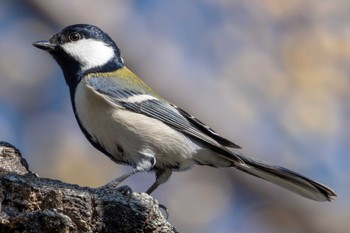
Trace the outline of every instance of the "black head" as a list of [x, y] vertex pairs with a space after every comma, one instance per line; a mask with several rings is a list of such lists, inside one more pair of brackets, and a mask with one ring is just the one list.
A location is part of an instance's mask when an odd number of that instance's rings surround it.
[[115, 43], [108, 34], [104, 32], [96, 26], [84, 24], [77, 24], [66, 27], [55, 34], [47, 41], [38, 41], [32, 44], [38, 48], [46, 51], [50, 53], [61, 67], [68, 85], [75, 84], [80, 80], [71, 80], [81, 77], [81, 75], [91, 72], [106, 72], [115, 70], [124, 66], [120, 51]]

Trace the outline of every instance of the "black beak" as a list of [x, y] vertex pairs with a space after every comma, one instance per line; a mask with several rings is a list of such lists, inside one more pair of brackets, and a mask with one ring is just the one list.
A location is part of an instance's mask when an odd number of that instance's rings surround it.
[[34, 42], [33, 45], [34, 46], [45, 51], [48, 51], [49, 52], [54, 50], [56, 46], [56, 44], [53, 44], [48, 41], [36, 41], [38, 42]]

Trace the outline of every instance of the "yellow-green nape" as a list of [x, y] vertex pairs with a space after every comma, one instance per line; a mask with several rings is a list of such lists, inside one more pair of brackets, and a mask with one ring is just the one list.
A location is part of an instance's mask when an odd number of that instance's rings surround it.
[[122, 66], [124, 67], [118, 69], [114, 71], [108, 72], [100, 72], [90, 73], [86, 76], [89, 77], [94, 77], [98, 76], [103, 77], [108, 77], [112, 78], [114, 77], [121, 78], [125, 78], [129, 79], [135, 76], [138, 78], [136, 75], [125, 66]]
[[125, 66], [123, 66], [123, 67], [111, 72], [102, 72], [92, 73], [88, 74], [87, 78], [92, 77], [103, 77], [110, 78], [115, 80], [116, 85], [120, 85], [121, 87], [126, 88], [130, 90], [134, 90], [141, 91], [141, 93], [148, 93], [155, 96], [158, 96], [147, 84], [129, 69]]

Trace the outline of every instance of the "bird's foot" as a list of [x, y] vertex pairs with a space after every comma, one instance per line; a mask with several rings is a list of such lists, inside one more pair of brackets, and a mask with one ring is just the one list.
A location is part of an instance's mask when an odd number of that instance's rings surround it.
[[[104, 185], [99, 187], [101, 189], [107, 188], [110, 189], [118, 189], [118, 187], [120, 183], [121, 182], [117, 182], [114, 180], [110, 182], [108, 182], [108, 183]], [[121, 187], [123, 187], [122, 185]]]
[[132, 195], [133, 191], [129, 186], [125, 185], [122, 186], [117, 188], [117, 191], [121, 193], [125, 196], [128, 196], [130, 198]]
[[110, 182], [102, 186], [98, 187], [98, 189], [106, 189], [115, 190], [119, 192], [123, 195], [128, 197], [128, 201], [132, 196], [133, 191], [129, 186], [125, 185], [118, 187], [119, 183], [117, 182]]
[[165, 215], [165, 219], [168, 220], [169, 216], [168, 208], [164, 205], [163, 204], [159, 204], [158, 207], [164, 211]]

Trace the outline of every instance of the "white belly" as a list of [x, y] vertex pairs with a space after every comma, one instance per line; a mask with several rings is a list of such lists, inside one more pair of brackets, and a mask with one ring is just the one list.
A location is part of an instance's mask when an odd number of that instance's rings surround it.
[[[179, 170], [187, 169], [193, 165], [192, 157], [198, 152], [199, 147], [187, 137], [160, 121], [134, 112], [119, 108], [118, 106], [105, 99], [103, 95], [96, 92], [91, 87], [87, 87], [83, 79], [78, 85], [75, 94], [75, 103], [77, 115], [82, 125], [93, 138], [98, 143], [104, 148], [113, 156], [126, 163], [135, 166], [142, 161], [143, 152], [154, 156], [156, 160], [156, 166], [160, 167], [167, 166], [179, 166]], [[123, 154], [120, 153], [120, 148], [123, 148]]]

